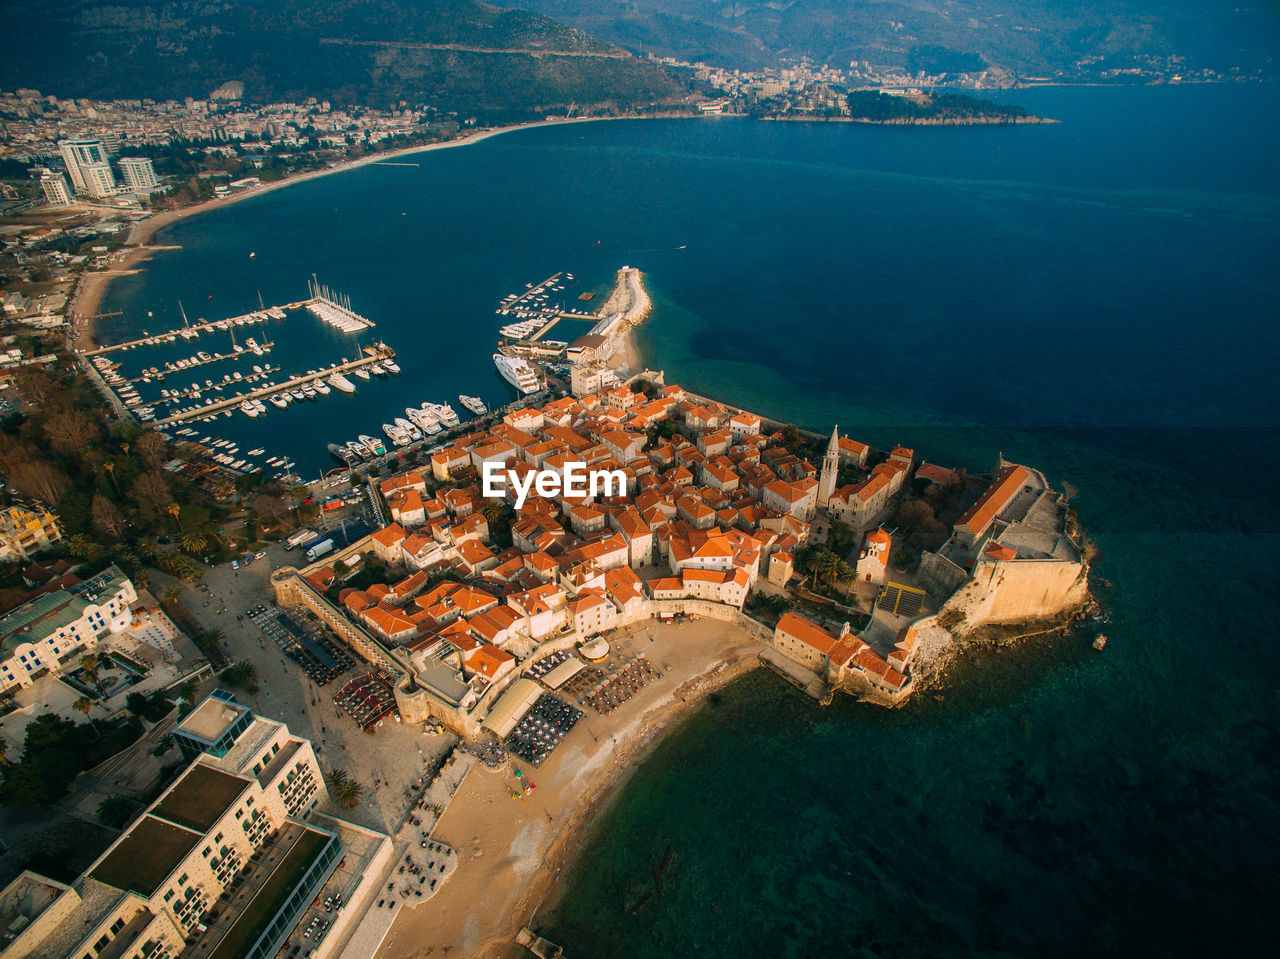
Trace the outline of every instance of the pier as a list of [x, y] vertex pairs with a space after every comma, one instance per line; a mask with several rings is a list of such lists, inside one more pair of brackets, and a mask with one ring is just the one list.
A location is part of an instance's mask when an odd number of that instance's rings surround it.
[[208, 359], [202, 359], [196, 358], [183, 367], [167, 366], [156, 373], [145, 372], [135, 377], [125, 379], [124, 382], [131, 384], [141, 382], [145, 379], [151, 382], [185, 373], [207, 365], [225, 360], [237, 360], [243, 358], [258, 357], [263, 360], [275, 345], [272, 340], [259, 345], [259, 353], [249, 349], [231, 353], [216, 353], [210, 354]]
[[117, 351], [174, 342], [178, 339], [194, 339], [204, 332], [227, 332], [236, 326], [262, 325], [273, 319], [285, 319], [285, 311], [307, 307], [311, 301], [305, 300], [279, 307], [268, 308], [243, 316], [214, 321], [205, 321], [156, 334], [147, 334], [136, 339], [91, 350], [80, 351], [80, 356], [91, 357], [108, 354]]
[[342, 363], [311, 373], [301, 374], [281, 383], [276, 383], [254, 389], [245, 393], [217, 400], [212, 403], [155, 420], [152, 425], [161, 427], [202, 418], [235, 407], [249, 399], [265, 399], [284, 390], [299, 387], [331, 375], [336, 372], [345, 373], [395, 357], [395, 353], [389, 348], [384, 347], [375, 352], [355, 360]]
[[509, 303], [505, 303], [500, 306], [497, 312], [503, 314], [518, 308], [525, 300], [540, 294], [553, 285], [564, 275], [563, 271], [554, 274], [538, 284], [532, 285], [523, 293]]

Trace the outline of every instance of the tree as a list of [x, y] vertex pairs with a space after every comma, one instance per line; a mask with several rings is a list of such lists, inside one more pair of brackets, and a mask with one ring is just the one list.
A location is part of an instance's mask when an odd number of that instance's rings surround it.
[[176, 745], [176, 738], [171, 734], [166, 734], [158, 740], [156, 747], [152, 751], [152, 755], [157, 758], [161, 757]]
[[14, 374], [13, 381], [21, 397], [30, 404], [41, 404], [54, 395], [58, 388], [58, 381], [44, 370], [36, 366], [20, 367]]
[[176, 603], [182, 595], [182, 587], [177, 584], [172, 584], [165, 588], [163, 595], [164, 599], [171, 603]]
[[43, 424], [43, 429], [52, 448], [60, 453], [69, 455], [81, 452], [94, 440], [101, 436], [98, 423], [90, 416], [82, 411], [72, 409], [53, 413], [46, 418]]
[[89, 714], [94, 702], [86, 696], [81, 695], [73, 704], [72, 708], [77, 711], [83, 713], [96, 734], [98, 734], [98, 729], [92, 718]]
[[336, 769], [330, 773], [331, 789], [331, 794], [336, 804], [343, 808], [353, 808], [358, 805], [363, 793], [363, 786], [348, 777], [344, 770]]
[[13, 486], [30, 496], [34, 497], [47, 506], [55, 506], [65, 493], [71, 490], [72, 482], [64, 472], [45, 460], [27, 460], [11, 468], [10, 477]]
[[134, 481], [131, 491], [133, 496], [151, 504], [159, 514], [165, 513], [170, 507], [172, 503], [172, 497], [167, 480], [162, 473], [157, 470], [153, 470], [142, 474]]
[[208, 542], [206, 536], [198, 531], [188, 530], [181, 537], [184, 550], [190, 553], [195, 554], [204, 550]]
[[103, 556], [105, 551], [100, 545], [82, 534], [76, 534], [67, 541], [67, 546], [72, 556], [90, 562], [95, 562]]
[[127, 527], [127, 521], [119, 509], [106, 497], [100, 494], [95, 494], [92, 501], [91, 515], [94, 528], [103, 534], [118, 539], [123, 536]]
[[104, 825], [114, 829], [120, 829], [133, 819], [136, 806], [134, 801], [124, 796], [112, 796], [102, 801], [97, 808], [97, 819]]
[[506, 511], [506, 504], [504, 500], [498, 499], [491, 499], [486, 501], [482, 511], [485, 518], [490, 525], [494, 524]]
[[840, 520], [832, 520], [830, 526], [827, 538], [827, 546], [838, 555], [843, 556], [855, 545], [856, 537], [852, 527]]
[[[257, 668], [250, 661], [240, 661], [225, 669], [219, 674], [219, 679], [232, 686], [244, 689], [251, 696], [256, 695], [259, 691]], [[204, 636], [206, 641], [210, 640], [211, 631]], [[211, 641], [216, 645], [216, 638]]]
[[139, 438], [135, 446], [137, 452], [153, 469], [161, 465], [168, 455], [168, 444], [156, 431], [148, 431]]

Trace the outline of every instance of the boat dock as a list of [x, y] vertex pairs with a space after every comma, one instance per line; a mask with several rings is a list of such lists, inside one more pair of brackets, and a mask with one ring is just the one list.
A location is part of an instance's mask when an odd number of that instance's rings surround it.
[[313, 300], [305, 300], [281, 306], [263, 309], [254, 314], [214, 321], [203, 321], [177, 329], [156, 334], [146, 334], [136, 339], [91, 350], [80, 351], [80, 356], [91, 357], [108, 354], [117, 351], [174, 342], [178, 339], [194, 339], [205, 332], [226, 332], [234, 327], [248, 324], [261, 325], [271, 319], [285, 319], [285, 311], [306, 308]]
[[145, 380], [153, 382], [157, 381], [161, 378], [179, 375], [206, 365], [229, 359], [235, 360], [257, 356], [264, 357], [276, 344], [272, 341], [261, 343], [259, 347], [260, 352], [255, 352], [251, 350], [229, 353], [216, 353], [210, 354], [208, 359], [193, 358], [184, 367], [173, 367], [167, 366], [156, 373], [145, 372], [135, 377], [126, 379], [125, 383], [137, 383]]
[[217, 400], [212, 403], [155, 420], [153, 425], [160, 427], [202, 418], [238, 406], [247, 399], [265, 399], [284, 390], [297, 388], [337, 373], [345, 373], [395, 357], [394, 351], [385, 347], [355, 360], [336, 364], [312, 373], [301, 374], [290, 379]]
[[540, 283], [531, 286], [509, 303], [504, 303], [497, 309], [499, 314], [507, 313], [518, 308], [524, 301], [540, 294], [553, 285], [564, 275], [563, 271], [554, 274]]

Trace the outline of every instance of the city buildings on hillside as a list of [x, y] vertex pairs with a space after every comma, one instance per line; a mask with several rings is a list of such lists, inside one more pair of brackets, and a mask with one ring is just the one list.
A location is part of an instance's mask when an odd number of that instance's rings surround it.
[[57, 957], [109, 959], [176, 959], [181, 956], [262, 959], [278, 954], [307, 908], [328, 889], [342, 896], [328, 939], [338, 939], [340, 925], [358, 921], [391, 861], [392, 843], [386, 835], [315, 812], [329, 797], [311, 742], [292, 734], [284, 724], [255, 715], [219, 689], [183, 719], [173, 733], [192, 764], [75, 880], [64, 884], [27, 870], [0, 892], [0, 937], [6, 959]]

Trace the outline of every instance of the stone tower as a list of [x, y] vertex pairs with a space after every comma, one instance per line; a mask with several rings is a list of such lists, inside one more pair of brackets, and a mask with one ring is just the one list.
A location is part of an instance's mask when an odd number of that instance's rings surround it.
[[838, 425], [833, 431], [822, 465], [817, 496], [817, 507], [824, 510], [827, 506], [830, 498], [836, 487], [839, 465]]

